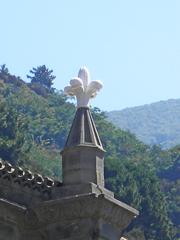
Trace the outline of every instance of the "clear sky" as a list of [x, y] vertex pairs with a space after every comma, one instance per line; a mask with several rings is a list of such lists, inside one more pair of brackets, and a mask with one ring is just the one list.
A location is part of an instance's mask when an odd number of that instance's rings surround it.
[[166, 100], [172, 98], [180, 98], [180, 0], [62, 0], [0, 0], [0, 64], [6, 63], [11, 73], [20, 76], [26, 81], [26, 75], [31, 68], [44, 64], [49, 68], [54, 70], [54, 74], [57, 76], [54, 86], [58, 89], [63, 89], [72, 77], [77, 76], [78, 71], [81, 66], [85, 65], [89, 68], [92, 78], [102, 80], [104, 84], [104, 88], [92, 102], [92, 106], [96, 106], [104, 110], [118, 110], [127, 107], [141, 105], [161, 100]]

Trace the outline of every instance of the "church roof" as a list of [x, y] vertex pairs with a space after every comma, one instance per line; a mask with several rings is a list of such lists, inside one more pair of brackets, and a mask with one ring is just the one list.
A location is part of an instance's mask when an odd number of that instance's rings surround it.
[[62, 183], [58, 181], [52, 179], [48, 177], [44, 177], [40, 174], [37, 173], [33, 174], [30, 170], [24, 169], [20, 167], [14, 167], [9, 163], [5, 161], [1, 160], [0, 161], [0, 190], [1, 192], [0, 197], [3, 198], [3, 197], [21, 204], [28, 205], [38, 201], [43, 201], [51, 199], [55, 197], [57, 191], [58, 193], [59, 191], [59, 187], [61, 187]]

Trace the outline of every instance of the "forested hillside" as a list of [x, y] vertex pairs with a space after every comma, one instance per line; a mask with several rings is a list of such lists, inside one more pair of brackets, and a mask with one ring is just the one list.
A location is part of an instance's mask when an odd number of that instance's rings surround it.
[[[91, 109], [103, 144], [106, 151], [105, 162], [105, 169], [106, 187], [114, 191], [117, 198], [127, 203], [136, 208], [140, 211], [140, 215], [129, 227], [124, 234], [129, 236], [129, 240], [165, 240], [180, 239], [180, 233], [178, 233], [178, 228], [180, 224], [180, 200], [179, 196], [180, 192], [180, 147], [176, 147], [170, 150], [161, 150], [161, 148], [156, 146], [150, 147], [141, 142], [132, 134], [119, 129], [107, 121], [105, 114], [97, 108]], [[52, 75], [52, 70], [48, 70], [44, 65], [31, 70], [30, 83], [26, 83], [19, 77], [11, 75], [4, 64], [0, 70], [0, 158], [8, 161], [12, 164], [18, 165], [49, 176], [55, 178], [61, 179], [61, 159], [59, 153], [64, 144], [74, 116], [75, 110], [75, 106], [67, 101], [67, 99], [62, 92], [53, 88], [53, 81], [56, 77]]]
[[152, 104], [137, 107], [129, 108], [119, 111], [115, 111], [107, 112], [108, 119], [114, 124], [122, 129], [127, 130], [133, 133], [142, 141], [147, 144], [153, 145], [154, 144], [159, 145], [164, 148], [168, 148], [173, 147], [180, 143], [180, 125], [179, 121], [180, 117], [180, 99], [172, 99], [170, 100], [157, 102]]

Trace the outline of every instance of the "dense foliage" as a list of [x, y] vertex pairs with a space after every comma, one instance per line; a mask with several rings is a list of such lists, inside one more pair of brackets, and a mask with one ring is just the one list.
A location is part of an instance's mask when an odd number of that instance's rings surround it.
[[[106, 187], [114, 191], [117, 198], [140, 210], [140, 215], [129, 227], [124, 234], [131, 240], [166, 240], [179, 239], [180, 235], [177, 231], [179, 224], [180, 201], [179, 197], [180, 185], [180, 146], [168, 151], [163, 151], [159, 146], [150, 147], [137, 140], [134, 135], [117, 128], [107, 121], [104, 113], [95, 107], [92, 111], [101, 139], [106, 150], [105, 163], [105, 169]], [[38, 171], [46, 175], [56, 178], [61, 178], [61, 161], [59, 153], [65, 142], [75, 111], [74, 105], [68, 102], [66, 98], [61, 91], [54, 90], [41, 94], [44, 86], [41, 85], [34, 90], [31, 86], [18, 77], [10, 75], [8, 69], [4, 66], [0, 71], [0, 157], [14, 164], [29, 168], [34, 171]]]
[[127, 130], [135, 134], [139, 139], [147, 144], [153, 145], [155, 144], [159, 145], [164, 148], [169, 148], [174, 146], [180, 143], [180, 126], [179, 122], [180, 116], [180, 99], [172, 100], [162, 101], [148, 105], [141, 106], [137, 107], [129, 108], [119, 111], [115, 111], [107, 112], [108, 119], [114, 124], [118, 127], [123, 128], [121, 129]]
[[27, 78], [31, 80], [30, 85], [29, 83], [30, 88], [36, 92], [36, 93], [41, 95], [43, 96], [47, 96], [48, 93], [53, 91], [54, 89], [52, 88], [54, 79], [57, 78], [52, 74], [53, 72], [53, 70], [49, 70], [45, 65], [41, 65], [43, 66], [39, 66], [36, 68], [33, 67], [31, 71], [30, 69], [30, 74], [32, 75], [27, 75]]

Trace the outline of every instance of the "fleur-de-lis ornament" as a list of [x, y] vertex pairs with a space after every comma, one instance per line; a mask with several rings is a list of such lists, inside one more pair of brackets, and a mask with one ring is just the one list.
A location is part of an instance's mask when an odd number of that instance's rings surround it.
[[94, 98], [103, 86], [102, 82], [98, 80], [90, 81], [90, 77], [88, 69], [86, 67], [82, 67], [79, 71], [78, 76], [70, 80], [70, 86], [65, 87], [64, 90], [65, 94], [72, 96], [76, 96], [77, 102], [77, 108], [84, 107], [88, 107], [88, 105], [90, 98]]

